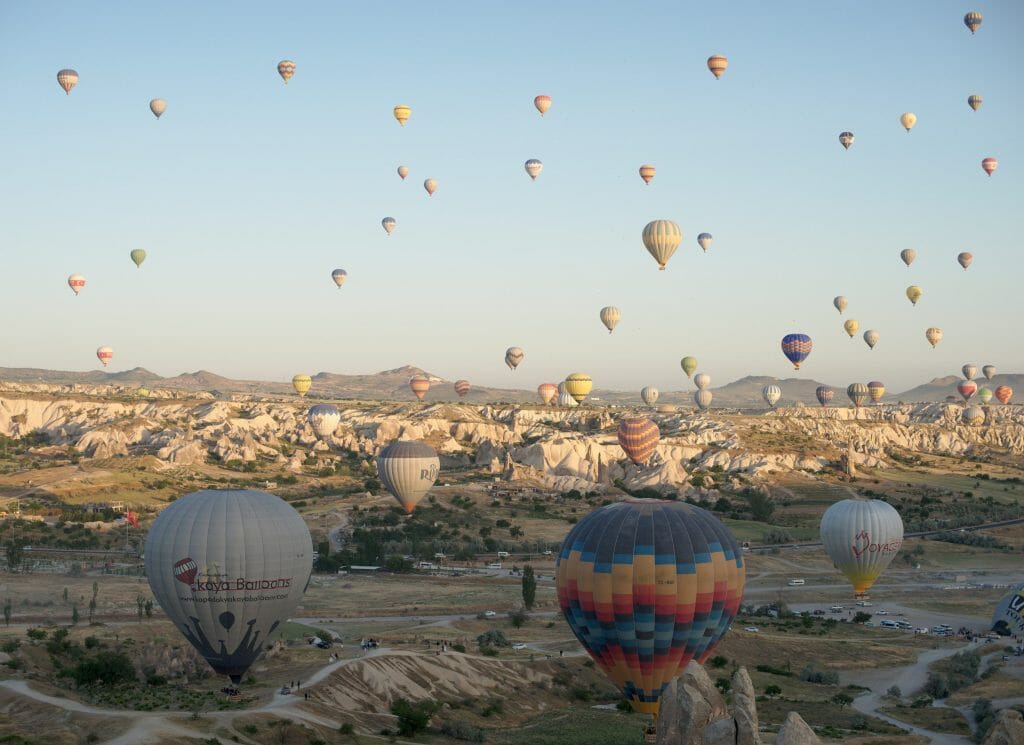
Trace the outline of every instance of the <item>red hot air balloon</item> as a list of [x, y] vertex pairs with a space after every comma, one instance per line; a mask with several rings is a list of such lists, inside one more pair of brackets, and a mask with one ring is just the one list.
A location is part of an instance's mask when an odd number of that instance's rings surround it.
[[981, 166], [988, 176], [991, 176], [996, 170], [998, 166], [998, 160], [993, 157], [986, 157], [981, 161]]
[[978, 389], [977, 384], [971, 380], [960, 381], [957, 387], [957, 389], [965, 402], [975, 395]]
[[465, 397], [469, 391], [471, 387], [469, 381], [463, 379], [455, 382], [454, 387], [455, 392], [458, 394], [460, 398]]
[[657, 448], [660, 437], [660, 430], [654, 422], [644, 416], [637, 418], [625, 418], [621, 421], [617, 431], [618, 442], [628, 458], [635, 464], [640, 465], [646, 463]]
[[1013, 395], [1013, 389], [1009, 386], [1005, 385], [1001, 385], [995, 388], [994, 395], [995, 397], [1000, 403], [1005, 405], [1009, 403]]

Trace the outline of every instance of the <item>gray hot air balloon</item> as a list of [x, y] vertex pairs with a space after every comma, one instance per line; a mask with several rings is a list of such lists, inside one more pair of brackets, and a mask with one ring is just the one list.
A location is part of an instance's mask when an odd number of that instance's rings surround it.
[[326, 438], [332, 435], [340, 422], [340, 412], [335, 405], [327, 404], [318, 404], [311, 407], [308, 412], [307, 416], [309, 423], [320, 438]]
[[770, 384], [763, 387], [762, 394], [763, 398], [768, 405], [773, 409], [780, 399], [782, 394], [781, 389], [778, 385]]
[[986, 379], [990, 381], [994, 378], [997, 373], [997, 369], [996, 366], [989, 364], [982, 367], [982, 372]]
[[287, 619], [300, 602], [310, 578], [313, 552], [310, 534], [299, 514], [288, 504], [273, 494], [252, 490], [203, 490], [183, 496], [160, 513], [150, 530], [145, 546], [145, 568], [153, 595], [168, 617], [218, 674], [228, 675], [236, 685], [267, 645], [270, 635]]
[[820, 527], [821, 540], [827, 554], [837, 568], [847, 576], [857, 596], [863, 596], [891, 562], [901, 547], [903, 539], [903, 522], [897, 510], [884, 501], [859, 499], [842, 500], [833, 504], [823, 515]]
[[847, 306], [848, 304], [848, 299], [844, 296], [836, 296], [833, 301], [833, 303], [837, 310], [842, 314]]
[[967, 363], [962, 366], [962, 374], [966, 380], [973, 380], [977, 375], [978, 370], [976, 364], [972, 363]]
[[435, 450], [424, 442], [412, 440], [395, 441], [382, 450], [378, 457], [377, 466], [378, 477], [391, 494], [398, 500], [407, 514], [411, 514], [415, 507], [433, 485], [439, 473], [439, 459]]
[[1001, 598], [997, 606], [992, 619], [992, 630], [1001, 635], [1019, 637], [1024, 636], [1024, 582], [1017, 585]]
[[879, 340], [880, 337], [879, 332], [873, 329], [869, 329], [863, 333], [863, 338], [865, 343], [869, 346], [872, 350]]
[[641, 391], [641, 397], [645, 404], [649, 406], [654, 406], [659, 397], [659, 390], [651, 386], [646, 386]]
[[699, 390], [705, 390], [709, 388], [711, 383], [711, 376], [706, 373], [699, 373], [692, 379]]
[[511, 347], [506, 350], [505, 357], [505, 363], [510, 369], [514, 371], [522, 361], [524, 357], [524, 351], [518, 347]]
[[702, 389], [695, 392], [694, 396], [694, 400], [697, 406], [702, 410], [707, 410], [712, 402], [713, 396], [712, 392], [706, 389]]

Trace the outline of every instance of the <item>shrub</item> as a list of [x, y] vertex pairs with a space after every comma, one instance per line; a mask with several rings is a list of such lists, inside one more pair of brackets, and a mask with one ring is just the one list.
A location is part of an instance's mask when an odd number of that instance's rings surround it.
[[441, 706], [437, 701], [429, 700], [413, 703], [403, 698], [399, 698], [391, 705], [391, 713], [398, 718], [398, 734], [402, 736], [414, 736], [419, 732], [426, 729], [432, 717]]
[[714, 668], [719, 669], [725, 667], [728, 663], [728, 659], [721, 655], [717, 655], [709, 658], [709, 664]]
[[838, 684], [839, 678], [838, 673], [831, 671], [816, 670], [813, 666], [809, 665], [804, 668], [800, 674], [800, 680], [807, 682], [824, 685], [834, 685]]
[[64, 669], [60, 675], [70, 677], [79, 685], [87, 685], [100, 682], [107, 686], [123, 683], [127, 684], [136, 682], [136, 675], [135, 670], [130, 659], [122, 653], [100, 653], [92, 657], [84, 658], [73, 667]]
[[885, 696], [892, 698], [897, 698], [897, 699], [902, 697], [902, 692], [899, 686], [893, 685], [886, 692]]
[[511, 643], [500, 629], [492, 629], [477, 637], [477, 642], [481, 649], [488, 647], [510, 647]]
[[462, 720], [448, 720], [442, 724], [440, 729], [441, 733], [453, 739], [471, 742], [485, 742], [484, 732], [482, 729]]
[[354, 734], [354, 725], [350, 722], [345, 722], [340, 725], [339, 730], [340, 734], [350, 735]]
[[715, 687], [719, 689], [723, 693], [728, 693], [731, 689], [731, 681], [726, 677], [720, 677], [715, 680]]

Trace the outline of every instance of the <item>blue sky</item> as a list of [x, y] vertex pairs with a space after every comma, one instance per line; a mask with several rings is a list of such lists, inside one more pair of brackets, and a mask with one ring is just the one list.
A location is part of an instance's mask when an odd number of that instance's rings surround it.
[[[1024, 6], [1013, 2], [921, 2], [687, 4], [551, 3], [177, 3], [173, 4], [6, 2], [0, 6], [0, 59], [8, 73], [0, 90], [0, 131], [6, 144], [0, 180], [0, 253], [7, 282], [0, 298], [2, 365], [90, 370], [101, 343], [116, 348], [112, 370], [143, 366], [166, 376], [203, 368], [234, 377], [286, 379], [296, 372], [364, 373], [409, 364], [487, 385], [529, 387], [583, 369], [603, 388], [685, 387], [678, 358], [692, 353], [718, 385], [746, 374], [791, 375], [778, 341], [791, 330], [809, 333], [816, 346], [800, 375], [838, 384], [879, 378], [894, 392], [974, 362], [1024, 372], [1024, 347], [1014, 333], [1024, 311], [1020, 287], [1021, 122]], [[679, 222], [685, 242], [661, 273], [639, 240], [644, 224], [659, 217]], [[841, 329], [848, 316], [882, 333], [875, 351]], [[610, 337], [597, 319], [602, 305], [618, 305], [623, 321]], [[66, 97], [54, 78], [63, 66], [79, 71], [80, 84]], [[711, 53], [727, 54], [730, 68], [717, 82], [705, 66]], [[524, 347], [526, 360], [514, 374], [502, 362], [508, 345]], [[984, 12], [985, 23], [973, 38], [961, 19], [972, 8]], [[75, 298], [64, 282], [72, 271], [86, 275], [88, 286]], [[390, 111], [400, 102], [414, 109], [407, 127], [398, 127]], [[553, 96], [553, 108], [541, 119], [531, 104], [539, 92]], [[933, 352], [923, 334], [930, 325], [944, 328], [945, 340]], [[544, 172], [532, 183], [522, 168], [529, 157], [544, 161]], [[298, 65], [287, 87], [275, 69], [284, 57]], [[147, 110], [154, 96], [169, 102], [159, 122]], [[903, 295], [912, 282], [926, 293], [916, 308]], [[909, 135], [897, 121], [909, 109], [920, 118]], [[648, 187], [636, 173], [648, 161], [659, 171]], [[150, 254], [140, 271], [127, 258], [133, 247]], [[339, 292], [329, 278], [336, 266], [351, 276]], [[919, 252], [909, 271], [897, 256], [906, 246]], [[695, 242], [703, 230], [716, 238], [705, 256]], [[991, 154], [1001, 163], [988, 179], [979, 162]], [[843, 318], [830, 305], [838, 293], [851, 300]], [[976, 256], [967, 273], [954, 260], [965, 249]], [[836, 141], [843, 129], [857, 136], [848, 153]], [[379, 224], [384, 215], [399, 221], [389, 238]], [[965, 104], [972, 92], [985, 97], [978, 113]], [[439, 191], [429, 199], [421, 184], [437, 178]], [[404, 183], [394, 172], [400, 163], [412, 169]]]

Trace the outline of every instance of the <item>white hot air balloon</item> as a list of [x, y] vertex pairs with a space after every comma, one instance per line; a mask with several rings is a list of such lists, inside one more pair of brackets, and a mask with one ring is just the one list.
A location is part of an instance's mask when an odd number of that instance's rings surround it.
[[388, 236], [393, 232], [397, 225], [397, 221], [392, 217], [384, 217], [381, 222], [383, 228]]
[[986, 379], [990, 381], [994, 378], [997, 373], [997, 369], [994, 365], [988, 364], [982, 367], [982, 372]]
[[711, 384], [711, 378], [709, 374], [705, 373], [697, 373], [692, 380], [699, 390], [705, 390], [709, 388]]
[[332, 279], [338, 288], [341, 288], [347, 280], [348, 275], [346, 270], [338, 268], [332, 271]]
[[833, 563], [849, 580], [857, 596], [863, 596], [891, 562], [901, 547], [903, 539], [903, 522], [898, 512], [889, 504], [881, 500], [847, 499], [834, 503], [823, 515], [820, 529], [822, 542], [826, 552]]
[[973, 380], [977, 375], [978, 369], [976, 364], [971, 363], [967, 363], [962, 366], [962, 373], [965, 380]]
[[848, 304], [848, 299], [844, 296], [836, 296], [833, 301], [834, 305], [841, 315], [843, 313]]
[[167, 104], [165, 100], [160, 98], [155, 98], [150, 101], [149, 106], [152, 112], [158, 120], [166, 110]]
[[873, 349], [880, 339], [880, 333], [873, 329], [870, 329], [864, 332], [863, 337], [866, 344], [872, 349]]
[[307, 414], [308, 422], [319, 437], [325, 439], [332, 435], [340, 422], [341, 417], [340, 412], [336, 406], [329, 404], [318, 404], [311, 407]]
[[702, 410], [706, 410], [709, 408], [713, 398], [713, 395], [711, 391], [706, 389], [700, 389], [695, 392], [694, 399], [695, 404]]
[[762, 396], [766, 403], [773, 409], [780, 399], [782, 394], [781, 388], [777, 385], [773, 384], [765, 385], [762, 391]]
[[411, 170], [405, 165], [400, 165], [397, 170], [398, 174], [402, 180], [405, 180]]
[[649, 406], [654, 406], [658, 399], [660, 394], [658, 389], [648, 385], [641, 390], [641, 397], [644, 403]]
[[611, 334], [621, 319], [621, 312], [617, 307], [607, 306], [600, 310], [600, 319], [603, 324], [608, 330]]
[[560, 407], [571, 408], [578, 407], [579, 403], [575, 399], [567, 390], [565, 382], [564, 381], [558, 384], [558, 392], [556, 400], [556, 405]]
[[76, 296], [83, 289], [86, 283], [85, 277], [80, 274], [71, 274], [67, 280], [67, 284]]
[[543, 163], [537, 159], [530, 159], [525, 162], [524, 167], [531, 180], [536, 180], [543, 169]]
[[505, 363], [513, 372], [524, 359], [524, 351], [518, 347], [511, 347], [506, 350], [505, 357]]
[[438, 476], [440, 468], [439, 458], [435, 450], [424, 442], [413, 440], [401, 440], [392, 443], [381, 451], [377, 461], [378, 478], [402, 506], [406, 513], [410, 514], [434, 484]]
[[302, 518], [289, 504], [272, 494], [251, 490], [204, 490], [181, 497], [161, 512], [150, 529], [144, 551], [146, 572], [152, 593], [165, 614], [218, 674], [227, 675], [237, 685], [258, 656], [266, 649], [273, 633], [295, 610], [303, 596], [311, 574], [313, 552], [310, 534]]

